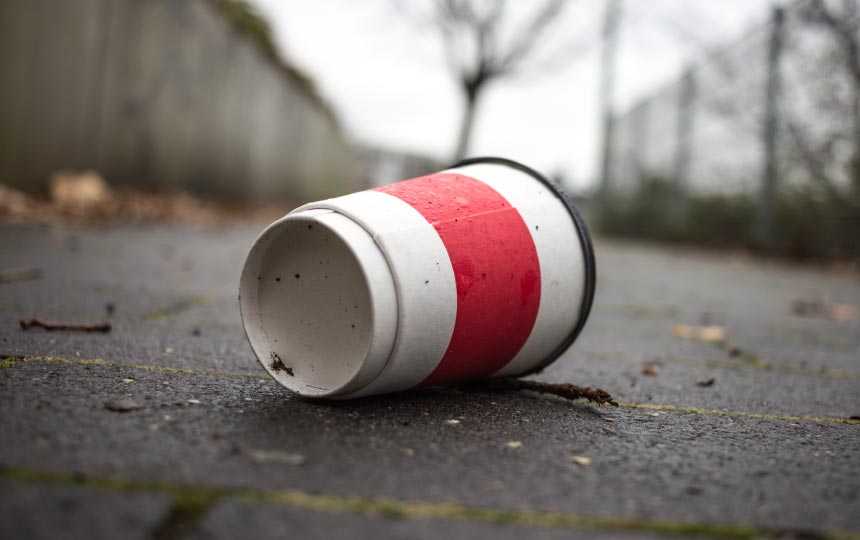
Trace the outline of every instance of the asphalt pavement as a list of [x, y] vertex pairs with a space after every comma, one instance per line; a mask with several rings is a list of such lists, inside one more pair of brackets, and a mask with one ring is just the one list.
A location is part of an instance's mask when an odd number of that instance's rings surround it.
[[[244, 338], [236, 297], [241, 263], [261, 225], [234, 224], [217, 227], [143, 226], [100, 229], [0, 228], [0, 271], [28, 267], [42, 273], [35, 279], [0, 282], [0, 538], [497, 538], [860, 538], [860, 420], [860, 347], [860, 275], [851, 270], [796, 265], [742, 255], [597, 240], [598, 287], [594, 311], [581, 337], [561, 359], [534, 378], [539, 381], [595, 386], [612, 393], [620, 406], [600, 406], [527, 392], [497, 392], [471, 387], [436, 388], [345, 402], [317, 402], [296, 398], [265, 375]], [[32, 318], [66, 322], [111, 323], [110, 333], [21, 329], [19, 320]]]

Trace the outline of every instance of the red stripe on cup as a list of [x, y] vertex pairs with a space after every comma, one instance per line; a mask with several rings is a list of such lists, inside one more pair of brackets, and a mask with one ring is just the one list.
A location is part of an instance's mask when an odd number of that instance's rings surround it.
[[436, 229], [448, 253], [455, 276], [457, 295], [457, 311], [454, 329], [446, 351], [437, 367], [419, 386], [427, 386], [464, 381], [489, 376], [505, 366], [517, 353], [529, 337], [538, 313], [540, 298], [540, 265], [531, 234], [519, 213], [504, 197], [487, 185], [473, 178], [459, 174], [439, 173], [377, 188], [381, 192], [397, 197], [412, 206]]

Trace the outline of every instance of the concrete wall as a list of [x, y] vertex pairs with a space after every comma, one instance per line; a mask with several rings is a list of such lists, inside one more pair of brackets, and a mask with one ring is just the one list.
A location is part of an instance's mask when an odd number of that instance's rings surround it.
[[30, 192], [41, 190], [53, 170], [94, 168], [110, 182], [146, 189], [190, 190], [198, 193], [255, 200], [276, 198], [316, 199], [361, 188], [361, 180], [352, 174], [353, 156], [336, 125], [302, 88], [246, 37], [235, 32], [209, 0], [0, 0], [0, 182]]

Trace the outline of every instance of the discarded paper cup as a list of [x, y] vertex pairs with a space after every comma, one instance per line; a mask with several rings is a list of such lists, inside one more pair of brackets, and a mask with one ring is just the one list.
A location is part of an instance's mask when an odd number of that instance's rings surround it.
[[267, 373], [291, 391], [306, 397], [349, 398], [496, 376], [519, 376], [540, 370], [560, 356], [580, 333], [591, 308], [595, 283], [595, 264], [591, 241], [585, 225], [568, 197], [555, 183], [519, 163], [499, 158], [474, 158], [439, 173], [302, 206], [267, 227], [250, 249], [240, 281], [240, 308], [248, 340]]

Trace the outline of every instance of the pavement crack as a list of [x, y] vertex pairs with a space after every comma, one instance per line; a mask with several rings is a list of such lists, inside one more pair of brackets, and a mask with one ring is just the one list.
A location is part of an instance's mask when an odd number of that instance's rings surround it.
[[208, 303], [212, 301], [212, 296], [207, 294], [202, 294], [185, 298], [165, 307], [151, 312], [144, 315], [144, 319], [151, 321], [159, 321], [201, 305]]
[[713, 415], [718, 416], [741, 417], [768, 420], [780, 420], [796, 422], [833, 423], [856, 425], [860, 425], [860, 420], [856, 420], [852, 418], [826, 417], [805, 416], [793, 415], [783, 415], [742, 411], [738, 411], [667, 405], [653, 404], [643, 404], [622, 402], [617, 405], [623, 408], [682, 413], [687, 414]]
[[[119, 478], [11, 467], [0, 468], [0, 480], [9, 480], [60, 485], [80, 485], [111, 492], [153, 492], [173, 496], [174, 504], [162, 523], [152, 532], [155, 540], [172, 540], [190, 534], [210, 509], [221, 500], [231, 499], [260, 504], [273, 504], [329, 513], [346, 512], [392, 519], [433, 519], [454, 521], [514, 525], [525, 527], [602, 531], [621, 531], [647, 533], [668, 537], [689, 537], [721, 539], [736, 539], [773, 538], [772, 531], [783, 533], [787, 531], [734, 523], [698, 523], [616, 516], [585, 515], [565, 512], [518, 509], [504, 509], [470, 506], [448, 501], [425, 501], [312, 493], [291, 489], [266, 490], [249, 488], [245, 489], [212, 486], [184, 485], [154, 480]], [[800, 538], [860, 539], [856, 532], [837, 530], [805, 530]]]
[[[778, 363], [767, 361], [749, 353], [743, 353], [739, 358], [726, 360], [712, 359], [685, 358], [668, 355], [659, 358], [660, 361], [670, 364], [694, 367], [739, 370], [763, 371], [793, 375], [845, 379], [860, 378], [860, 372], [854, 372], [845, 370], [821, 367], [816, 368], [799, 365]], [[588, 352], [580, 355], [592, 360], [632, 362], [639, 363], [643, 361], [642, 355], [635, 355], [620, 353]]]

